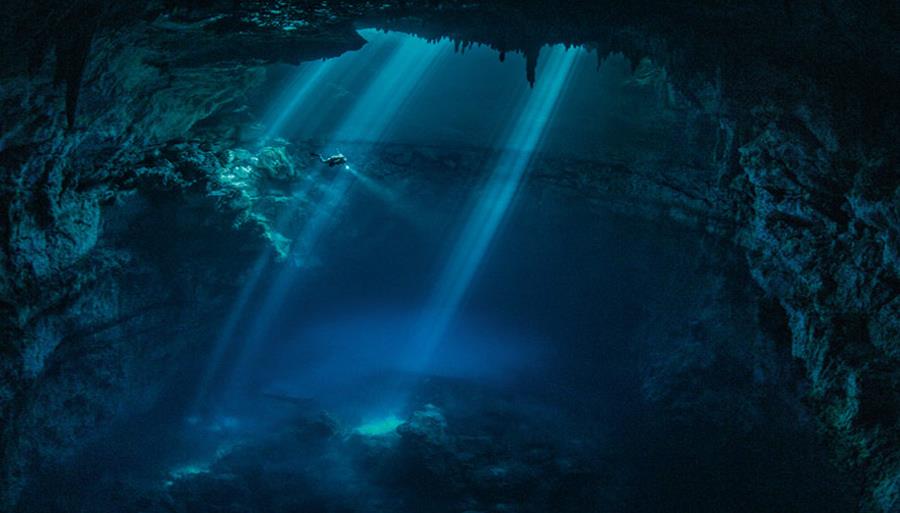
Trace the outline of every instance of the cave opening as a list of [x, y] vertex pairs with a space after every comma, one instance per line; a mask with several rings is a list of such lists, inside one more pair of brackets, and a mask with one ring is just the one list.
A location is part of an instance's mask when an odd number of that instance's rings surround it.
[[[264, 82], [247, 102], [257, 123], [210, 118], [201, 129], [239, 141], [242, 149], [217, 149], [224, 170], [211, 194], [226, 199], [237, 189], [261, 222], [268, 245], [254, 250], [212, 331], [188, 349], [176, 376], [168, 376], [159, 400], [144, 411], [123, 417], [76, 453], [44, 468], [22, 493], [19, 511], [319, 511], [352, 512], [853, 511], [856, 505], [845, 474], [833, 464], [802, 399], [803, 380], [789, 352], [784, 315], [753, 282], [745, 258], [711, 221], [691, 223], [690, 206], [667, 200], [684, 192], [664, 174], [671, 169], [712, 176], [719, 136], [714, 121], [697, 114], [672, 90], [663, 68], [579, 47], [547, 46], [540, 51], [531, 85], [524, 75], [530, 59], [476, 46], [459, 53], [450, 40], [427, 41], [404, 33], [365, 29], [363, 48], [332, 59], [271, 67]], [[180, 219], [145, 227], [158, 233], [150, 246], [181, 243]], [[140, 218], [128, 203], [109, 206], [122, 219]], [[647, 183], [645, 174], [662, 169], [663, 183]], [[587, 172], [607, 175], [605, 186], [586, 179]], [[332, 167], [324, 160], [339, 153], [345, 160]]]

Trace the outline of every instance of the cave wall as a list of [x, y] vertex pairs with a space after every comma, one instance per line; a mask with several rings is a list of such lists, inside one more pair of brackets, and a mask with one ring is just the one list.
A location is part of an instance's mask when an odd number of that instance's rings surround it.
[[[900, 489], [898, 362], [900, 358], [900, 168], [896, 143], [899, 63], [896, 4], [843, 1], [799, 2], [703, 2], [688, 6], [638, 2], [583, 6], [576, 2], [422, 2], [317, 4], [280, 2], [111, 2], [84, 0], [63, 5], [45, 1], [3, 8], [0, 143], [2, 233], [0, 401], [5, 504], [11, 504], [31, 467], [69, 452], [118, 412], [138, 410], [158, 393], [148, 376], [210, 333], [229, 302], [223, 282], [236, 281], [258, 251], [286, 242], [275, 235], [266, 211], [267, 185], [223, 181], [221, 170], [257, 166], [238, 127], [254, 123], [240, 107], [247, 92], [260, 84], [267, 62], [295, 62], [336, 55], [364, 44], [349, 23], [355, 21], [432, 37], [453, 37], [461, 50], [476, 42], [528, 56], [524, 77], [531, 81], [542, 43], [585, 44], [602, 56], [620, 50], [637, 62], [647, 57], [645, 81], [655, 80], [684, 109], [717, 125], [716, 150], [698, 171], [659, 162], [635, 163], [559, 162], [546, 178], [630, 215], [667, 215], [717, 233], [745, 250], [751, 275], [783, 310], [791, 334], [793, 355], [805, 364], [811, 402], [841, 461], [864, 474], [863, 511], [896, 511]], [[148, 235], [176, 223], [179, 239], [197, 243], [174, 249]], [[162, 319], [173, 314], [185, 320], [183, 327], [159, 340], [155, 334]], [[212, 247], [248, 247], [245, 257], [228, 258], [208, 252]]]

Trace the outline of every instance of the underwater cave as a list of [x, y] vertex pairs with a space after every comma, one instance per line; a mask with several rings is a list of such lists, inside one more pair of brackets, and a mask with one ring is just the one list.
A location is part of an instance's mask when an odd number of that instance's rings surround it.
[[283, 513], [900, 512], [900, 94], [900, 8], [890, 2], [819, 1], [662, 3], [523, 0], [237, 1], [44, 0], [0, 7], [0, 206], [0, 512]]

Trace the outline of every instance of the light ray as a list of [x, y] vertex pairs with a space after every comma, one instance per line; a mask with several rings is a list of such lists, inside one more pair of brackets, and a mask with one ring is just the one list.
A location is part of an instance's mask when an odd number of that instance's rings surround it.
[[[261, 306], [256, 312], [247, 337], [243, 342], [231, 373], [236, 376], [241, 374], [268, 335], [271, 325], [284, 303], [286, 296], [296, 284], [298, 271], [303, 269], [288, 262], [282, 268], [272, 283]], [[324, 199], [317, 205], [316, 210], [295, 239], [292, 249], [292, 257], [299, 260], [309, 253], [312, 245], [332, 219], [343, 200], [352, 182], [352, 176], [342, 173], [336, 177], [327, 189]]]
[[347, 54], [338, 58], [301, 64], [296, 76], [278, 100], [273, 103], [266, 133], [262, 140], [263, 145], [283, 131], [290, 122], [298, 118], [303, 119], [305, 125], [319, 125], [328, 106], [323, 101], [315, 101], [329, 84], [354, 83], [366, 68], [365, 63], [371, 59], [381, 59], [398, 49], [399, 41], [394, 38], [384, 37], [374, 37], [361, 49]]
[[[213, 347], [208, 363], [203, 371], [197, 388], [192, 410], [195, 414], [201, 410], [206, 399], [214, 379], [221, 368], [225, 356], [232, 345], [238, 327], [243, 316], [248, 309], [250, 299], [259, 286], [266, 269], [276, 254], [274, 249], [269, 245], [260, 254], [247, 276], [240, 293], [231, 308], [225, 322]], [[300, 202], [307, 197], [317, 182], [320, 172], [314, 172], [303, 186], [294, 192], [294, 196]], [[284, 230], [291, 214], [291, 210], [284, 210], [273, 224], [274, 230], [280, 233]]]
[[345, 169], [348, 173], [352, 174], [356, 179], [368, 192], [377, 197], [389, 206], [396, 205], [397, 199], [397, 193], [381, 183], [380, 183], [363, 172], [356, 169], [352, 166], [347, 165]]
[[342, 126], [336, 130], [332, 138], [334, 142], [356, 141], [365, 140], [377, 142], [385, 135], [388, 127], [409, 97], [436, 61], [450, 52], [451, 46], [449, 42], [430, 43], [414, 37], [406, 37], [396, 51], [380, 70], [378, 78], [359, 99]]
[[212, 353], [206, 366], [202, 373], [192, 406], [192, 413], [197, 414], [201, 412], [212, 382], [230, 346], [243, 314], [247, 308], [250, 298], [257, 287], [271, 256], [271, 249], [267, 247], [257, 259], [238, 297], [232, 306], [229, 314], [214, 344]]
[[[378, 72], [330, 139], [333, 145], [337, 145], [337, 141], [357, 141], [363, 139], [375, 142], [382, 140], [396, 116], [403, 106], [407, 96], [421, 83], [428, 72], [441, 57], [450, 54], [450, 43], [433, 44], [414, 38], [406, 38]], [[302, 267], [286, 265], [278, 274], [255, 315], [247, 336], [243, 342], [230, 372], [233, 385], [229, 393], [238, 398], [239, 379], [267, 337], [272, 323], [283, 306], [288, 293], [296, 286], [297, 274]], [[303, 225], [294, 239], [292, 250], [294, 257], [301, 260], [310, 253], [321, 235], [334, 221], [355, 181], [355, 175], [344, 168], [335, 168], [335, 176], [325, 188], [323, 198], [315, 207], [315, 212]], [[354, 160], [364, 161], [367, 155], [353, 155]]]
[[294, 115], [297, 108], [305, 102], [313, 91], [317, 88], [328, 74], [336, 67], [333, 60], [323, 62], [305, 63], [298, 76], [292, 83], [291, 88], [294, 92], [286, 104], [279, 105], [277, 115], [271, 123], [262, 141], [263, 145], [274, 137], [283, 127], [288, 120]]
[[567, 51], [561, 47], [551, 49], [546, 66], [540, 73], [541, 79], [531, 93], [505, 145], [506, 149], [500, 158], [466, 224], [446, 265], [433, 294], [417, 336], [419, 367], [424, 369], [453, 319], [466, 292], [510, 206], [567, 82], [579, 51]]

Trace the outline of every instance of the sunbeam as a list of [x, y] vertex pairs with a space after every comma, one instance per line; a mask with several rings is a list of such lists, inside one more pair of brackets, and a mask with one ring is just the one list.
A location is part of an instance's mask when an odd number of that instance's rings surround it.
[[305, 104], [311, 94], [323, 81], [326, 76], [334, 70], [336, 64], [334, 60], [324, 61], [325, 62], [304, 63], [299, 71], [296, 78], [288, 88], [294, 92], [286, 102], [278, 102], [276, 118], [269, 124], [266, 134], [261, 142], [267, 142], [282, 129], [284, 125], [296, 112], [298, 106]]
[[273, 104], [268, 115], [267, 132], [260, 142], [265, 143], [282, 133], [290, 131], [285, 126], [298, 119], [302, 120], [301, 126], [305, 134], [311, 134], [320, 128], [332, 113], [333, 105], [323, 99], [329, 87], [337, 87], [345, 83], [355, 83], [368, 70], [366, 63], [383, 61], [390, 58], [402, 43], [395, 37], [385, 37], [372, 31], [364, 31], [362, 36], [368, 36], [366, 45], [361, 49], [338, 58], [323, 61], [304, 63], [300, 65], [295, 77], [286, 88], [284, 93]]
[[405, 38], [397, 50], [379, 71], [378, 76], [359, 99], [341, 127], [336, 130], [332, 137], [332, 142], [357, 141], [362, 140], [376, 142], [385, 135], [388, 127], [396, 114], [430, 69], [439, 58], [452, 52], [452, 44], [448, 41], [429, 43], [421, 39], [409, 37]]
[[[260, 254], [251, 270], [246, 276], [246, 280], [237, 298], [233, 304], [214, 344], [206, 367], [202, 370], [200, 379], [196, 391], [192, 409], [193, 413], [198, 413], [203, 410], [205, 400], [216, 374], [220, 371], [225, 357], [232, 344], [241, 320], [250, 307], [249, 301], [260, 285], [260, 281], [265, 273], [268, 265], [276, 255], [273, 248], [269, 247]], [[314, 188], [321, 173], [316, 171], [309, 178], [302, 187], [294, 192], [294, 197], [299, 199], [306, 198]], [[283, 210], [274, 224], [275, 231], [280, 233], [284, 230], [292, 212], [288, 210]]]
[[496, 165], [469, 218], [443, 271], [427, 308], [417, 336], [419, 364], [421, 368], [426, 367], [436, 347], [446, 332], [512, 201], [563, 91], [580, 50], [567, 50], [558, 45], [550, 51], [539, 81], [519, 115], [505, 145], [505, 150]]
[[[339, 126], [328, 139], [331, 148], [335, 149], [339, 141], [380, 141], [388, 133], [392, 121], [404, 105], [405, 100], [426, 77], [429, 71], [441, 57], [449, 54], [453, 48], [449, 42], [431, 44], [416, 38], [405, 38], [378, 71]], [[345, 201], [358, 175], [352, 172], [352, 165], [334, 168], [334, 176], [322, 189], [322, 198], [314, 207], [314, 212], [297, 231], [292, 243], [291, 258], [296, 265], [285, 265], [275, 277], [260, 306], [255, 312], [246, 336], [241, 343], [229, 372], [231, 385], [226, 395], [240, 398], [240, 376], [269, 335], [269, 329], [273, 319], [284, 306], [284, 300], [290, 290], [297, 286], [298, 273], [306, 266], [306, 259], [313, 253], [316, 242], [324, 231], [333, 223]], [[297, 94], [301, 99], [310, 97], [316, 84], [324, 84], [322, 79], [302, 83]], [[354, 160], [365, 161], [367, 155], [353, 155]], [[288, 116], [275, 120], [284, 124]], [[221, 366], [222, 362], [211, 362]]]

